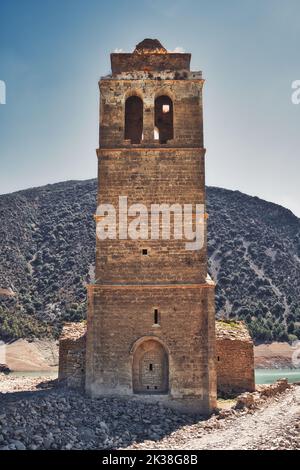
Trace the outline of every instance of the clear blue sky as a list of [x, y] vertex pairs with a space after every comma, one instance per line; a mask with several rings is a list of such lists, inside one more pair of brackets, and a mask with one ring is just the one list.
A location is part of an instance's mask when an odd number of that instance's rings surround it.
[[291, 103], [291, 82], [300, 78], [299, 46], [300, 40], [300, 0], [130, 0], [126, 1], [72, 0], [0, 0], [0, 79], [7, 83], [7, 105], [0, 105], [0, 194], [58, 181], [96, 177], [96, 155], [98, 124], [98, 79], [109, 72], [109, 53], [117, 48], [130, 52], [137, 43], [146, 37], [158, 38], [167, 49], [172, 50], [179, 46], [192, 53], [192, 69], [203, 71], [206, 82], [204, 91], [205, 117], [205, 145], [207, 149], [207, 184], [241, 191], [284, 205], [300, 216], [299, 152], [300, 144], [300, 107]]

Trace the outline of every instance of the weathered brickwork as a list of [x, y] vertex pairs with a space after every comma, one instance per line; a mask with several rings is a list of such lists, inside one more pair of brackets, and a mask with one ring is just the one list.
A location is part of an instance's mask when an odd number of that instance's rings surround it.
[[[171, 237], [150, 239], [151, 228], [163, 228], [161, 215], [154, 222], [149, 217], [145, 224], [147, 232], [143, 239], [136, 240], [119, 238], [102, 240], [97, 237], [95, 283], [88, 286], [88, 311], [86, 341], [86, 371], [80, 367], [82, 342], [61, 343], [60, 377], [65, 377], [74, 370], [81, 374], [87, 393], [93, 396], [117, 395], [146, 397], [162, 401], [167, 405], [194, 412], [209, 413], [216, 407], [216, 373], [214, 284], [207, 275], [206, 217], [201, 220], [204, 237], [201, 250], [186, 250], [186, 240], [174, 239], [174, 219], [171, 215]], [[98, 151], [98, 204], [111, 204], [118, 210], [120, 197], [127, 197], [127, 206], [142, 203], [150, 210], [153, 204], [179, 204], [202, 205], [205, 212], [205, 150], [203, 146], [202, 89], [203, 81], [201, 72], [190, 72], [190, 54], [169, 54], [157, 40], [143, 40], [132, 54], [111, 54], [112, 74], [100, 79], [100, 142]], [[195, 218], [189, 224], [195, 230]], [[123, 207], [121, 216], [128, 213]]]
[[[186, 240], [164, 239], [117, 239], [97, 240], [95, 284], [88, 287], [89, 306], [87, 326], [86, 391], [94, 396], [118, 394], [122, 395], [143, 394], [166, 395], [168, 403], [201, 412], [210, 412], [216, 405], [214, 292], [214, 285], [207, 277], [206, 220], [202, 219], [204, 243], [200, 250], [186, 250]], [[137, 46], [133, 54], [111, 54], [112, 74], [100, 80], [100, 143], [98, 151], [98, 204], [108, 203], [118, 207], [120, 196], [126, 196], [128, 205], [143, 203], [149, 211], [152, 204], [193, 204], [205, 204], [205, 181], [203, 137], [202, 96], [203, 81], [201, 72], [190, 72], [190, 54], [170, 54], [156, 40], [145, 40]], [[162, 227], [162, 220], [159, 216], [155, 222], [148, 220], [148, 238], [151, 234], [151, 226]], [[171, 235], [174, 229], [174, 220], [171, 215]], [[191, 224], [195, 230], [195, 220]]]
[[[221, 396], [255, 391], [253, 343], [248, 331], [243, 323], [216, 321], [216, 357], [218, 394]], [[153, 393], [164, 393], [169, 388], [169, 362], [168, 355], [163, 346], [157, 339], [162, 338], [161, 331], [162, 325], [167, 326], [167, 319], [159, 313], [159, 324], [148, 322], [149, 334], [146, 341], [136, 341], [131, 353], [136, 349], [136, 353], [132, 358], [133, 384], [133, 392], [140, 393], [149, 391]], [[85, 378], [85, 370], [83, 358], [86, 331], [82, 324], [74, 323], [65, 326], [60, 342], [60, 370], [59, 375], [60, 379], [67, 379], [70, 386], [84, 386]], [[160, 334], [156, 335], [156, 341], [152, 340], [151, 331], [156, 331]], [[129, 383], [129, 395], [130, 393], [130, 360], [128, 369]], [[121, 333], [118, 341], [123, 342]], [[188, 371], [191, 365], [187, 364]], [[126, 344], [124, 349], [126, 353]]]
[[[189, 203], [194, 204], [205, 204], [204, 179], [204, 151], [200, 149], [175, 150], [171, 149], [158, 149], [154, 150], [144, 149], [109, 150], [105, 149], [98, 152], [99, 158], [99, 190], [98, 204], [108, 202], [118, 208], [119, 203], [119, 196], [127, 196], [128, 207], [134, 203], [144, 203], [150, 212], [151, 204], [180, 204]], [[103, 283], [178, 282], [191, 282], [204, 283], [207, 275], [206, 256], [206, 245], [200, 250], [191, 251], [185, 249], [185, 243], [181, 240], [150, 240], [151, 231], [149, 226], [148, 234], [149, 240], [97, 240], [96, 265], [96, 279], [101, 279]], [[142, 248], [148, 249], [148, 256], [142, 256]], [[173, 219], [171, 216], [171, 233], [174, 233]], [[128, 223], [133, 219], [128, 216]]]
[[140, 71], [154, 72], [169, 71], [180, 71], [189, 69], [191, 55], [186, 53], [185, 54], [179, 53], [171, 53], [167, 54], [159, 52], [157, 53], [151, 53], [147, 55], [142, 53], [138, 54], [123, 53], [121, 54], [115, 53], [111, 54], [111, 61], [112, 71], [114, 75], [121, 74], [125, 72]]
[[[208, 367], [214, 372], [214, 289], [205, 285], [201, 286], [142, 286], [91, 286], [89, 290], [90, 302], [93, 306], [88, 319], [87, 376], [87, 387], [93, 393], [107, 395], [114, 393], [131, 396], [133, 389], [132, 369], [136, 352], [141, 343], [156, 339], [162, 345], [168, 357], [169, 388], [173, 398], [195, 398], [209, 406], [211, 397], [215, 398], [215, 376], [208, 373]], [[160, 317], [159, 324], [154, 323], [154, 308], [159, 309]]]
[[59, 381], [65, 381], [69, 387], [80, 388], [84, 387], [85, 379], [86, 340], [86, 323], [66, 323], [60, 336], [59, 347]]
[[242, 393], [248, 391], [250, 392], [255, 390], [254, 363], [254, 355], [253, 344], [246, 326], [241, 322], [234, 323], [216, 322], [216, 353], [217, 375], [217, 385], [219, 394], [233, 394]]
[[[133, 78], [129, 75], [127, 79], [101, 79], [100, 84], [101, 109], [100, 120], [100, 148], [132, 148], [132, 144], [135, 148], [158, 148], [162, 146], [154, 139], [155, 99], [160, 96], [166, 95], [172, 99], [174, 110], [174, 138], [163, 145], [173, 148], [187, 147], [192, 148], [203, 148], [202, 88], [205, 81], [201, 78], [195, 78], [179, 80], [170, 79], [160, 80], [141, 78]], [[139, 144], [133, 144], [124, 140], [125, 104], [126, 99], [134, 94], [142, 99], [144, 104], [143, 127], [143, 141]]]

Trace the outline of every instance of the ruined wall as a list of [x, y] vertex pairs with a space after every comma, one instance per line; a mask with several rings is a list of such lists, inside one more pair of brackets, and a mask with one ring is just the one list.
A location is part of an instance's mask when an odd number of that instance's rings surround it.
[[234, 328], [227, 327], [225, 332], [218, 322], [216, 324], [216, 354], [217, 376], [217, 386], [219, 394], [241, 393], [247, 391], [255, 391], [254, 363], [254, 352], [253, 343], [245, 326], [239, 323], [241, 330]]
[[134, 71], [153, 71], [176, 70], [189, 70], [190, 64], [191, 54], [187, 53], [175, 53], [161, 54], [159, 53], [146, 55], [142, 54], [120, 53], [111, 53], [111, 66], [113, 74], [119, 74], [123, 72]]
[[81, 323], [69, 323], [64, 326], [62, 334], [59, 341], [59, 372], [58, 377], [59, 381], [66, 381], [67, 386], [74, 388], [83, 388], [85, 381], [85, 371], [86, 349], [86, 325]]
[[[189, 363], [187, 355], [183, 364], [181, 357], [176, 360], [176, 355], [168, 356], [173, 346], [182, 344], [182, 348], [187, 348], [188, 344], [181, 333], [172, 327], [173, 339], [169, 338], [169, 315], [172, 310], [177, 318], [180, 313], [176, 304], [176, 296], [171, 293], [159, 310], [159, 324], [154, 324], [154, 308], [149, 307], [147, 296], [141, 307], [145, 312], [139, 322], [141, 331], [135, 326], [139, 312], [139, 307], [130, 305], [132, 300], [130, 294], [124, 306], [124, 311], [130, 310], [130, 315], [126, 320], [126, 324], [119, 321], [122, 310], [116, 310], [111, 327], [120, 325], [119, 333], [111, 343], [110, 338], [100, 336], [94, 339], [94, 348], [89, 350], [88, 367], [92, 364], [96, 365], [95, 374], [97, 369], [101, 370], [101, 363], [109, 363], [108, 371], [109, 379], [102, 387], [107, 388], [112, 393], [121, 386], [124, 394], [130, 394], [132, 387], [135, 392], [143, 391], [139, 376], [139, 359], [143, 350], [151, 354], [149, 361], [153, 362], [155, 368], [155, 356], [165, 355], [161, 362], [156, 361], [159, 368], [161, 364], [166, 368], [160, 382], [159, 377], [154, 377], [152, 391], [163, 392], [172, 387], [173, 393], [176, 397], [176, 386], [180, 391], [179, 396], [183, 389], [190, 381], [196, 379], [192, 369], [198, 370], [197, 361]], [[255, 390], [254, 371], [254, 359], [253, 344], [251, 340], [242, 335], [241, 339], [237, 339], [234, 329], [229, 332], [234, 338], [224, 338], [221, 333], [218, 321], [215, 351], [216, 356], [218, 392], [220, 396], [241, 393]], [[59, 380], [66, 380], [67, 385], [71, 387], [84, 387], [85, 376], [86, 346], [86, 327], [78, 323], [72, 323], [65, 326], [63, 334], [59, 344]], [[153, 348], [154, 340], [165, 342], [169, 349], [165, 352], [160, 342]], [[184, 329], [184, 311], [178, 324]], [[121, 288], [110, 297], [117, 299], [120, 293]], [[203, 377], [199, 379], [198, 386], [201, 390], [200, 381], [207, 375], [203, 367]], [[194, 294], [190, 293], [187, 297], [187, 308], [189, 308], [189, 301]], [[138, 341], [142, 331], [146, 333], [142, 342]], [[175, 301], [173, 306], [167, 305], [171, 299]], [[195, 341], [199, 340], [199, 347], [202, 339], [196, 335]], [[210, 327], [210, 335], [214, 335], [214, 328]], [[115, 362], [110, 361], [111, 354], [115, 357]], [[163, 385], [160, 389], [156, 387], [157, 382]], [[149, 290], [148, 296], [152, 297], [153, 291]], [[211, 311], [210, 322], [213, 318], [213, 311]], [[182, 293], [177, 294], [182, 301]], [[174, 322], [174, 318], [170, 317], [170, 323]], [[181, 374], [185, 370], [185, 379]], [[127, 379], [122, 384], [122, 377]], [[182, 365], [179, 369], [177, 361]], [[207, 309], [210, 306], [208, 298]], [[126, 360], [120, 361], [120, 356]], [[137, 357], [133, 355], [137, 350]], [[93, 297], [95, 292], [90, 292]], [[205, 379], [203, 385], [207, 385]], [[203, 342], [202, 348], [206, 346]], [[169, 385], [169, 376], [171, 381]]]

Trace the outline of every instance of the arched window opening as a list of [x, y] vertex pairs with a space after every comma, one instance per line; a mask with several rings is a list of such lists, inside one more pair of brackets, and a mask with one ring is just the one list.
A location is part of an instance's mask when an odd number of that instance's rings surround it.
[[163, 95], [156, 98], [155, 103], [155, 120], [154, 139], [159, 141], [161, 144], [165, 144], [169, 140], [173, 139], [173, 102], [167, 95]]
[[132, 144], [137, 144], [141, 143], [142, 138], [143, 134], [143, 103], [142, 99], [137, 96], [131, 96], [126, 99], [125, 106], [125, 134], [124, 138], [131, 141]]
[[154, 309], [154, 324], [159, 324], [159, 313], [158, 309]]

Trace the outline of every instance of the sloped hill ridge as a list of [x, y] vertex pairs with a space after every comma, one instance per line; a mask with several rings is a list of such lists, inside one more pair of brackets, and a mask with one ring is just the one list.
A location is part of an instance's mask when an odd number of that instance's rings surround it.
[[[63, 321], [77, 321], [85, 316], [86, 304], [85, 284], [93, 275], [95, 228], [93, 217], [96, 207], [96, 180], [68, 181], [0, 196], [0, 288], [12, 290], [15, 295], [0, 295], [0, 338], [5, 340], [26, 336], [40, 336], [59, 333]], [[209, 186], [207, 193], [209, 220], [208, 233], [209, 269], [212, 276], [217, 282], [216, 300], [218, 317], [244, 318], [256, 340], [265, 341], [274, 339], [281, 340], [300, 338], [299, 280], [300, 276], [300, 220], [288, 210], [282, 207], [242, 193]]]
[[250, 325], [253, 336], [258, 340], [286, 339], [288, 335], [299, 335], [300, 308], [299, 304], [300, 282], [300, 238], [299, 233], [300, 221], [292, 212], [278, 205], [264, 201], [256, 197], [251, 197], [236, 191], [230, 191], [213, 187], [208, 189], [208, 211], [211, 215], [209, 224], [208, 245], [210, 271], [217, 284], [217, 312], [221, 315], [243, 319]]

